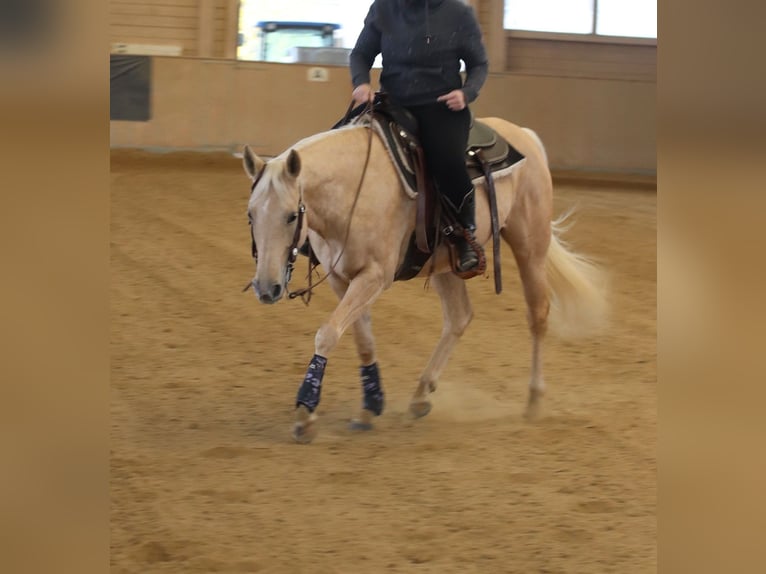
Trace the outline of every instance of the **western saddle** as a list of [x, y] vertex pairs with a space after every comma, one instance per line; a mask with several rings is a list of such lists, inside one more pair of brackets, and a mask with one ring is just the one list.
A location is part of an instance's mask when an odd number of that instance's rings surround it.
[[[417, 121], [407, 110], [393, 104], [384, 93], [376, 93], [370, 114], [362, 114], [368, 107], [364, 105], [349, 109], [345, 117], [333, 126], [334, 129], [350, 123], [359, 124], [369, 123], [379, 135], [388, 151], [408, 195], [417, 199], [416, 227], [404, 259], [396, 273], [395, 280], [409, 280], [420, 272], [439, 242], [439, 230], [445, 235], [450, 235], [460, 225], [446, 203], [437, 201], [437, 193], [427, 171], [422, 147], [419, 142]], [[500, 260], [499, 253], [499, 227], [493, 173], [511, 168], [525, 157], [489, 126], [473, 118], [473, 113], [465, 158], [466, 165], [471, 179], [486, 177], [493, 238], [495, 289], [498, 294], [501, 290]], [[484, 273], [486, 266], [485, 262], [467, 275], [460, 275], [465, 279]]]

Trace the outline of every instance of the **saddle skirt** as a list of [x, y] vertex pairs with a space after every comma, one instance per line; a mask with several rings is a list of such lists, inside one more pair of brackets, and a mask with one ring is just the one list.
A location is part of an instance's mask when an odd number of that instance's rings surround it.
[[[395, 275], [395, 280], [402, 281], [415, 277], [422, 269], [439, 242], [439, 226], [443, 227], [442, 233], [455, 226], [454, 217], [450, 220], [445, 210], [437, 208], [437, 199], [433, 183], [427, 171], [423, 150], [419, 142], [417, 121], [406, 109], [392, 104], [385, 93], [377, 93], [370, 113], [361, 113], [368, 108], [362, 105], [353, 110], [350, 106], [345, 118], [336, 123], [333, 129], [349, 124], [356, 125], [370, 125], [382, 141], [399, 176], [406, 194], [412, 199], [417, 199], [416, 224], [405, 255]], [[478, 186], [484, 179], [490, 204], [494, 247], [496, 255], [499, 247], [499, 224], [497, 220], [494, 178], [507, 175], [526, 158], [491, 127], [475, 119], [471, 114], [471, 124], [465, 157], [465, 164], [473, 184]], [[500, 276], [499, 261], [495, 261], [496, 292], [500, 293]], [[482, 270], [461, 277], [470, 278]]]
[[[401, 180], [405, 191], [410, 198], [416, 198], [419, 190], [418, 179], [418, 171], [425, 168], [419, 160], [416, 151], [420, 147], [416, 120], [406, 110], [387, 105], [374, 107], [372, 114], [365, 114], [352, 119], [353, 124], [370, 124], [385, 146]], [[496, 178], [509, 173], [525, 157], [492, 128], [472, 117], [468, 143], [466, 147], [465, 162], [469, 176], [475, 185], [480, 183], [485, 176], [481, 162], [477, 156], [477, 152], [481, 151], [482, 158]]]

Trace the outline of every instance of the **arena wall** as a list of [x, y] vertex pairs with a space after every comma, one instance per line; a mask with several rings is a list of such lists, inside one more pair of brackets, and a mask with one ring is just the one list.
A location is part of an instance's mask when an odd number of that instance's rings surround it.
[[[259, 153], [273, 156], [299, 139], [330, 127], [343, 113], [351, 97], [349, 75], [346, 67], [322, 66], [327, 72], [326, 81], [309, 81], [311, 66], [296, 64], [286, 65], [233, 61], [237, 0], [111, 0], [111, 42], [125, 42], [182, 44], [182, 57], [153, 57], [151, 87], [151, 120], [144, 122], [111, 121], [111, 146], [162, 149], [238, 150], [247, 142]], [[488, 0], [475, 3], [492, 63], [490, 78], [473, 108], [477, 116], [499, 116], [536, 130], [545, 143], [554, 170], [656, 175], [655, 114], [656, 70], [656, 42], [533, 35], [502, 30], [502, 1]]]

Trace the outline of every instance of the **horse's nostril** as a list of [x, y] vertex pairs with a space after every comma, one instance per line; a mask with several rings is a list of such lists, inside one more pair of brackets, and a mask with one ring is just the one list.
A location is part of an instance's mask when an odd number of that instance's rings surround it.
[[282, 291], [282, 286], [280, 285], [275, 285], [272, 290], [272, 296], [274, 300], [276, 300], [280, 298]]

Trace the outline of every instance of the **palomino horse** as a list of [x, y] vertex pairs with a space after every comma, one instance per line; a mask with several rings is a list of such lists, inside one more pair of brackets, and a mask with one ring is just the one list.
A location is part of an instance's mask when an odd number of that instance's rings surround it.
[[[352, 326], [360, 363], [363, 392], [362, 410], [352, 421], [352, 428], [370, 429], [372, 418], [384, 410], [369, 311], [376, 298], [393, 283], [396, 270], [402, 261], [415, 225], [416, 202], [407, 195], [379, 137], [369, 137], [369, 127], [356, 125], [310, 136], [267, 163], [245, 146], [244, 167], [253, 184], [248, 207], [256, 266], [252, 287], [261, 303], [275, 304], [286, 292], [296, 248], [307, 237], [324, 269], [329, 271], [328, 281], [340, 302], [315, 335], [315, 352], [298, 392], [293, 437], [299, 442], [310, 442], [317, 432], [316, 413], [326, 361], [348, 327]], [[496, 179], [497, 203], [502, 237], [513, 251], [522, 282], [533, 343], [527, 416], [536, 415], [543, 392], [542, 349], [551, 304], [576, 331], [603, 314], [605, 300], [598, 280], [599, 269], [583, 257], [570, 251], [559, 238], [562, 219], [552, 222], [552, 182], [544, 147], [534, 132], [497, 118], [482, 119], [527, 157], [508, 174]], [[429, 398], [452, 351], [473, 317], [465, 282], [451, 271], [448, 249], [443, 243], [418, 276], [430, 275], [430, 283], [441, 298], [443, 321], [441, 336], [420, 379], [409, 406], [415, 417], [425, 416], [431, 409]], [[489, 207], [482, 183], [476, 181], [476, 240], [485, 245], [491, 236]]]

